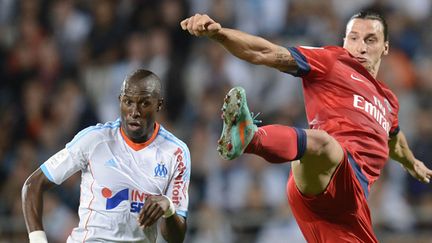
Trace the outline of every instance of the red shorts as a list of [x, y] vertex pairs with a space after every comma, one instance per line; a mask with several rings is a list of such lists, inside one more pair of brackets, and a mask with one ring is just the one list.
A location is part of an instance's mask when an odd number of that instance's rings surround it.
[[293, 176], [290, 176], [287, 185], [287, 190], [288, 200], [297, 222], [303, 234], [308, 242], [367, 242], [378, 242], [373, 231], [371, 222], [370, 213], [366, 200], [367, 192], [367, 180], [365, 185], [364, 178], [355, 162], [349, 154], [345, 151], [344, 158], [334, 173], [326, 190], [322, 193], [316, 196], [306, 196], [301, 193], [296, 186]]

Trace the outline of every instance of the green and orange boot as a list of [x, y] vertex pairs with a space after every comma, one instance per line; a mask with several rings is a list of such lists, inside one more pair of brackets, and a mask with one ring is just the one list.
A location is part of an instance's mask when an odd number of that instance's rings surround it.
[[241, 155], [252, 139], [258, 128], [255, 124], [261, 122], [254, 120], [253, 114], [251, 114], [248, 108], [247, 103], [245, 90], [240, 87], [234, 87], [226, 95], [222, 109], [223, 129], [220, 139], [218, 141], [218, 145], [217, 149], [222, 158], [229, 160], [233, 160]]

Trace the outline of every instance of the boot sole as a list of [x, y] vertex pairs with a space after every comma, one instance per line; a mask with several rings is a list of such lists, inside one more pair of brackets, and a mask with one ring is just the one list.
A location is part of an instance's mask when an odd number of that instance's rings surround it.
[[222, 158], [228, 160], [232, 159], [232, 154], [230, 154], [233, 148], [231, 137], [231, 133], [232, 127], [236, 125], [238, 121], [239, 116], [239, 112], [241, 108], [242, 91], [238, 87], [231, 89], [225, 97], [224, 102], [222, 108], [222, 118], [224, 122], [223, 126], [223, 130], [220, 138], [218, 141], [218, 145], [217, 149]]

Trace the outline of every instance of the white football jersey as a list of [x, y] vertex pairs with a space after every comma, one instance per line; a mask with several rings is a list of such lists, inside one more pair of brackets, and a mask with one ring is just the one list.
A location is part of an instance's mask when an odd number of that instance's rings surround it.
[[148, 195], [166, 195], [171, 199], [175, 206], [177, 214], [186, 217], [188, 205], [188, 190], [191, 162], [188, 147], [180, 140], [156, 123], [154, 132], [149, 141], [142, 144], [136, 144], [129, 140], [120, 128], [120, 120], [86, 128], [78, 133], [71, 142], [67, 144], [65, 148], [54, 155], [39, 167], [51, 182], [60, 184], [76, 172], [81, 170], [81, 190], [79, 212], [80, 223], [71, 233], [67, 242], [156, 242], [157, 232], [156, 224], [144, 230], [140, 229], [137, 220], [140, 211]]

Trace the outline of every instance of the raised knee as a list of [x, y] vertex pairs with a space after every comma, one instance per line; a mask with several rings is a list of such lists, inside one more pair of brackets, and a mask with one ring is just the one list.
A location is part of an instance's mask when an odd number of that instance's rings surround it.
[[316, 155], [317, 156], [321, 156], [330, 153], [334, 138], [325, 131], [323, 130], [306, 130], [307, 138], [307, 153]]

